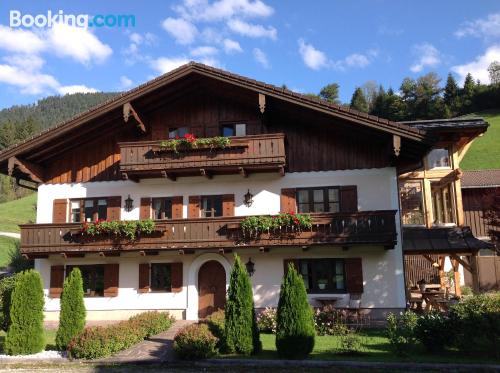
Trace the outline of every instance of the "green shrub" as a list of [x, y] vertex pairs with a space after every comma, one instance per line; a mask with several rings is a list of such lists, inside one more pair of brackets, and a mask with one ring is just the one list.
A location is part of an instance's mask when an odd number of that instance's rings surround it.
[[450, 342], [449, 323], [448, 318], [440, 312], [430, 312], [419, 317], [415, 329], [415, 336], [424, 346], [429, 353], [439, 353], [443, 351], [446, 344]]
[[405, 311], [398, 317], [392, 313], [388, 315], [386, 331], [392, 349], [397, 355], [402, 356], [406, 355], [414, 349], [416, 342], [415, 333], [415, 329], [417, 322], [417, 315], [410, 311]]
[[362, 347], [361, 338], [355, 331], [345, 328], [344, 332], [338, 335], [338, 345], [337, 352], [341, 354], [350, 355], [357, 355], [363, 353]]
[[346, 322], [347, 318], [347, 314], [345, 310], [337, 309], [331, 305], [327, 305], [316, 309], [314, 315], [315, 329], [318, 335], [344, 335], [347, 330]]
[[206, 318], [203, 322], [206, 323], [210, 331], [218, 340], [217, 347], [220, 351], [226, 351], [225, 344], [225, 310], [218, 310]]
[[150, 336], [166, 330], [171, 326], [173, 320], [168, 313], [156, 312], [147, 312], [134, 316], [127, 321], [123, 321], [106, 327], [92, 327], [86, 328], [78, 335], [72, 339], [68, 345], [68, 353], [71, 358], [86, 359], [94, 359], [108, 356], [128, 348]]
[[307, 357], [314, 348], [315, 336], [314, 322], [312, 309], [308, 302], [306, 290], [302, 279], [297, 272], [291, 263], [281, 285], [277, 314], [276, 346], [278, 353], [281, 357], [292, 359], [301, 359]]
[[12, 276], [6, 277], [0, 280], [0, 329], [7, 331], [10, 324], [10, 312], [11, 298], [12, 292], [15, 286], [16, 276]]
[[179, 358], [187, 360], [194, 359], [204, 359], [216, 355], [217, 351], [216, 347], [218, 340], [210, 331], [208, 325], [205, 323], [201, 323], [197, 324], [193, 324], [186, 327], [179, 331], [175, 337], [173, 346], [175, 352]]
[[75, 336], [82, 332], [85, 326], [86, 311], [84, 303], [83, 281], [80, 270], [78, 268], [74, 268], [64, 282], [61, 298], [59, 325], [56, 336], [56, 345], [59, 350], [66, 350], [69, 343]]
[[254, 308], [252, 285], [247, 271], [236, 254], [230, 277], [230, 281], [225, 310], [225, 347], [227, 352], [232, 353], [236, 352], [247, 355], [261, 350], [260, 342]]
[[453, 340], [455, 346], [464, 353], [475, 355], [489, 355], [497, 357], [500, 356], [500, 293], [495, 294], [485, 294], [472, 296], [467, 298], [452, 306], [449, 313], [451, 329], [454, 335]]
[[259, 327], [260, 332], [267, 333], [276, 333], [276, 327], [277, 309], [268, 307], [263, 311], [260, 313], [257, 319], [258, 329]]
[[34, 270], [28, 270], [17, 275], [17, 279], [12, 294], [10, 312], [11, 322], [5, 338], [4, 349], [9, 355], [22, 355], [38, 353], [44, 349], [45, 345], [43, 322], [44, 314], [43, 316], [44, 298], [42, 280], [40, 274]]

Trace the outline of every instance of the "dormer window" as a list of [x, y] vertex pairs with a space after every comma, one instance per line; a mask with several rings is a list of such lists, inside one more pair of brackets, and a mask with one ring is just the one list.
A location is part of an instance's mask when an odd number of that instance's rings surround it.
[[451, 166], [449, 151], [447, 148], [438, 148], [431, 150], [427, 157], [427, 160], [429, 169], [442, 168], [450, 168]]
[[173, 139], [177, 137], [184, 137], [185, 134], [189, 133], [189, 128], [187, 127], [178, 127], [174, 128], [169, 128], [169, 139]]
[[246, 136], [246, 124], [242, 123], [232, 123], [230, 124], [226, 124], [222, 125], [222, 136], [226, 137], [233, 136]]

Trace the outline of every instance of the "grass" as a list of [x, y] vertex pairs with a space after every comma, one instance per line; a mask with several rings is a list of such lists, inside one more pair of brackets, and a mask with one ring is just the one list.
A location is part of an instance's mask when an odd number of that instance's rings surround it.
[[[392, 352], [388, 339], [385, 335], [385, 331], [381, 329], [368, 329], [359, 333], [361, 341], [362, 349], [361, 353], [347, 355], [335, 352], [339, 345], [339, 337], [335, 336], [317, 336], [315, 342], [315, 347], [309, 358], [316, 360], [343, 360], [373, 362], [409, 362], [432, 363], [478, 363], [485, 364], [490, 363], [499, 364], [500, 360], [490, 359], [482, 357], [473, 357], [465, 356], [457, 351], [448, 350], [438, 355], [433, 355], [426, 352], [420, 344], [415, 351], [404, 357], [399, 357]], [[261, 353], [249, 358], [258, 359], [279, 359], [275, 346], [275, 335], [271, 334], [261, 334], [261, 338], [263, 349]], [[241, 358], [241, 356], [229, 355], [228, 358]]]
[[491, 110], [468, 115], [467, 117], [479, 116], [484, 118], [490, 125], [487, 131], [483, 136], [476, 139], [473, 143], [460, 165], [462, 169], [467, 170], [500, 168], [500, 110]]
[[8, 237], [4, 236], [0, 236], [0, 268], [5, 267], [10, 264], [11, 256], [10, 254], [16, 249], [16, 244], [18, 241], [18, 239]]
[[0, 204], [0, 231], [11, 232], [20, 232], [18, 225], [35, 221], [35, 207], [37, 195], [38, 194], [34, 193], [30, 195], [16, 200], [3, 203]]
[[[57, 330], [55, 329], [45, 329], [46, 350], [56, 350], [55, 339]], [[5, 338], [6, 332], [4, 331], [0, 331], [0, 350], [3, 351], [3, 346]]]

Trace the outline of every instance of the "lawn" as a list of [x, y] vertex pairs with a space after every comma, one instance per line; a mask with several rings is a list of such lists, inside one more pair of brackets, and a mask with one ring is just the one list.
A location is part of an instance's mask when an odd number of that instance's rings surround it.
[[34, 193], [26, 197], [0, 204], [0, 231], [11, 232], [20, 232], [18, 225], [35, 221], [36, 210], [35, 209], [37, 195]]
[[10, 255], [10, 254], [14, 249], [15, 251], [17, 239], [4, 236], [0, 236], [0, 268], [9, 265], [11, 256]]
[[[56, 350], [55, 343], [55, 339], [57, 330], [55, 329], [45, 329], [46, 349], [47, 350]], [[5, 338], [6, 333], [4, 331], [0, 331], [0, 351], [3, 351], [3, 345]]]
[[[315, 342], [315, 347], [309, 358], [316, 360], [344, 360], [374, 362], [409, 362], [432, 363], [492, 363], [499, 364], [500, 360], [490, 359], [482, 357], [477, 358], [464, 356], [457, 351], [449, 351], [437, 355], [433, 355], [425, 352], [422, 346], [417, 346], [417, 350], [405, 357], [398, 357], [391, 351], [388, 339], [385, 335], [385, 331], [381, 329], [369, 329], [360, 332], [362, 349], [362, 353], [358, 354], [350, 355], [335, 353], [339, 343], [339, 338], [335, 336], [317, 336]], [[278, 355], [275, 347], [275, 336], [272, 334], [261, 334], [261, 339], [263, 346], [263, 352], [250, 358], [255, 359], [278, 359]], [[241, 356], [232, 355], [227, 358], [241, 358]]]
[[476, 139], [469, 150], [466, 154], [464, 159], [461, 163], [461, 168], [465, 170], [484, 169], [500, 168], [500, 110], [492, 110], [490, 111], [480, 112], [473, 115], [466, 116], [468, 117], [476, 116], [483, 117], [490, 125], [487, 131], [483, 136]]

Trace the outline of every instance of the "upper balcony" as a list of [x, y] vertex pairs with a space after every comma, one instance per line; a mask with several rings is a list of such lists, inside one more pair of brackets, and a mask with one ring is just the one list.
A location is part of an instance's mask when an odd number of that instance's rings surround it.
[[240, 226], [244, 217], [230, 217], [166, 220], [155, 221], [155, 232], [150, 235], [139, 237], [133, 242], [118, 238], [102, 237], [84, 238], [78, 233], [82, 226], [80, 223], [50, 224], [29, 224], [21, 226], [21, 252], [32, 257], [45, 256], [49, 254], [62, 253], [69, 256], [92, 252], [102, 252], [104, 256], [107, 252], [140, 251], [177, 250], [230, 249], [246, 247], [257, 247], [265, 249], [278, 246], [296, 246], [305, 248], [317, 245], [333, 245], [345, 247], [353, 245], [369, 245], [392, 249], [397, 241], [394, 209], [381, 211], [368, 211], [349, 213], [329, 213], [313, 214], [313, 223], [311, 229], [301, 230], [285, 228], [259, 234], [243, 231]]
[[137, 179], [144, 178], [167, 177], [174, 181], [178, 176], [205, 176], [210, 178], [215, 174], [241, 174], [245, 176], [250, 173], [275, 171], [283, 174], [286, 161], [284, 139], [284, 134], [266, 134], [236, 137], [231, 137], [229, 146], [219, 149], [212, 149], [205, 147], [200, 147], [193, 149], [179, 149], [177, 152], [169, 149], [162, 149], [160, 141], [151, 141], [129, 142], [119, 144], [121, 153], [120, 170], [124, 179]]

